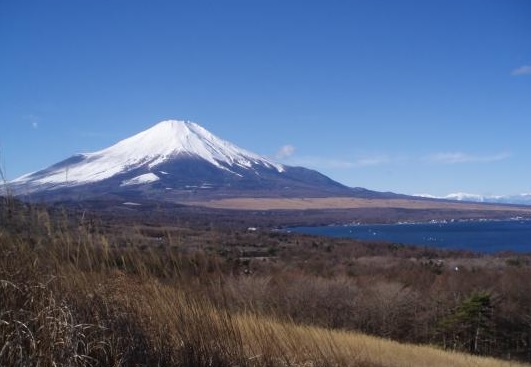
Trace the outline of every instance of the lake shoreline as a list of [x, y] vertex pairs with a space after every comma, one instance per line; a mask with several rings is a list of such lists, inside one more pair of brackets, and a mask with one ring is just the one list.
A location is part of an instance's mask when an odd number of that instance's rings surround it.
[[509, 251], [519, 253], [531, 253], [531, 218], [513, 217], [506, 219], [473, 219], [435, 220], [420, 222], [400, 222], [392, 224], [372, 224], [356, 223], [321, 226], [303, 226], [286, 228], [285, 231], [293, 233], [301, 233], [329, 237], [388, 242], [417, 246], [427, 246], [442, 249], [471, 251], [481, 253], [493, 253]]

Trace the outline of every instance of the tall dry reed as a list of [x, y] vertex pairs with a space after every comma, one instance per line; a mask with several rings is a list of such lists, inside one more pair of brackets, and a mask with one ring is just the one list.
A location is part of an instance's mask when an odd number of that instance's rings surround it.
[[90, 231], [64, 217], [47, 215], [39, 209], [28, 208], [21, 217], [30, 228], [11, 226], [0, 233], [0, 366], [250, 366], [464, 366], [520, 366], [519, 364], [446, 352], [434, 348], [401, 344], [360, 334], [295, 324], [288, 319], [265, 316], [256, 311], [236, 312], [226, 296], [224, 274], [219, 271], [220, 259], [200, 253], [184, 254], [170, 247], [164, 248], [122, 246], [113, 239]]

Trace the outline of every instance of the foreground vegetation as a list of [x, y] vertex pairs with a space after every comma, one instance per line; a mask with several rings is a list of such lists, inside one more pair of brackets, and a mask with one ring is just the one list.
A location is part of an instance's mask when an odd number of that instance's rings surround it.
[[[0, 366], [400, 366], [519, 366], [519, 363], [457, 353], [461, 351], [527, 360], [529, 333], [529, 269], [526, 257], [508, 257], [493, 263], [472, 256], [459, 258], [461, 270], [456, 273], [453, 254], [427, 253], [407, 247], [332, 241], [280, 233], [249, 233], [234, 229], [223, 231], [141, 225], [135, 228], [120, 227], [106, 228], [84, 213], [51, 211], [10, 201], [3, 203], [0, 220]], [[390, 338], [402, 341], [432, 343], [439, 348], [392, 342]], [[500, 280], [507, 287], [503, 295], [496, 285]], [[512, 324], [500, 331], [501, 321]], [[359, 330], [382, 337], [369, 336], [354, 330]]]

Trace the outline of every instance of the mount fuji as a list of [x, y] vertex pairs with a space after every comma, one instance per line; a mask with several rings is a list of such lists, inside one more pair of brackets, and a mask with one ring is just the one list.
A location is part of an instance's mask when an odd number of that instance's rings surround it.
[[316, 171], [300, 167], [285, 166], [234, 145], [217, 137], [196, 123], [185, 121], [167, 120], [105, 149], [92, 153], [78, 154], [42, 170], [24, 175], [10, 182], [10, 188], [16, 195], [35, 200], [53, 201], [90, 199], [112, 197], [122, 200], [153, 200], [181, 202], [236, 197], [319, 197], [341, 196], [354, 197], [387, 197], [394, 194], [377, 192], [364, 189], [347, 187]]

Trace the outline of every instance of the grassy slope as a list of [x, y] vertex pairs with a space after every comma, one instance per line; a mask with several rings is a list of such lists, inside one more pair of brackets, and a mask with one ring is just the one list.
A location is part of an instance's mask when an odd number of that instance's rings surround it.
[[217, 260], [198, 254], [185, 255], [149, 249], [141, 250], [136, 246], [115, 249], [111, 244], [112, 240], [84, 230], [75, 230], [68, 224], [56, 226], [45, 212], [33, 213], [34, 228], [19, 235], [4, 229], [0, 233], [0, 366], [155, 366], [460, 366], [521, 366], [521, 364], [448, 352], [426, 346], [407, 345], [356, 333], [299, 325], [283, 318], [266, 317], [251, 309], [244, 313], [231, 310], [231, 305], [224, 301], [223, 276], [217, 269]]
[[282, 366], [456, 366], [520, 366], [520, 364], [448, 352], [425, 346], [406, 345], [360, 334], [299, 325], [254, 314], [233, 314], [201, 297], [194, 296], [173, 284], [164, 285], [153, 279], [128, 275], [122, 272], [79, 272], [73, 269], [58, 275], [53, 285], [39, 282], [31, 283], [2, 281], [2, 353], [0, 360], [2, 365], [17, 366], [36, 365], [51, 366], [55, 363], [72, 366], [93, 365], [125, 366], [144, 365], [228, 366], [232, 365], [249, 366], [275, 365]]

